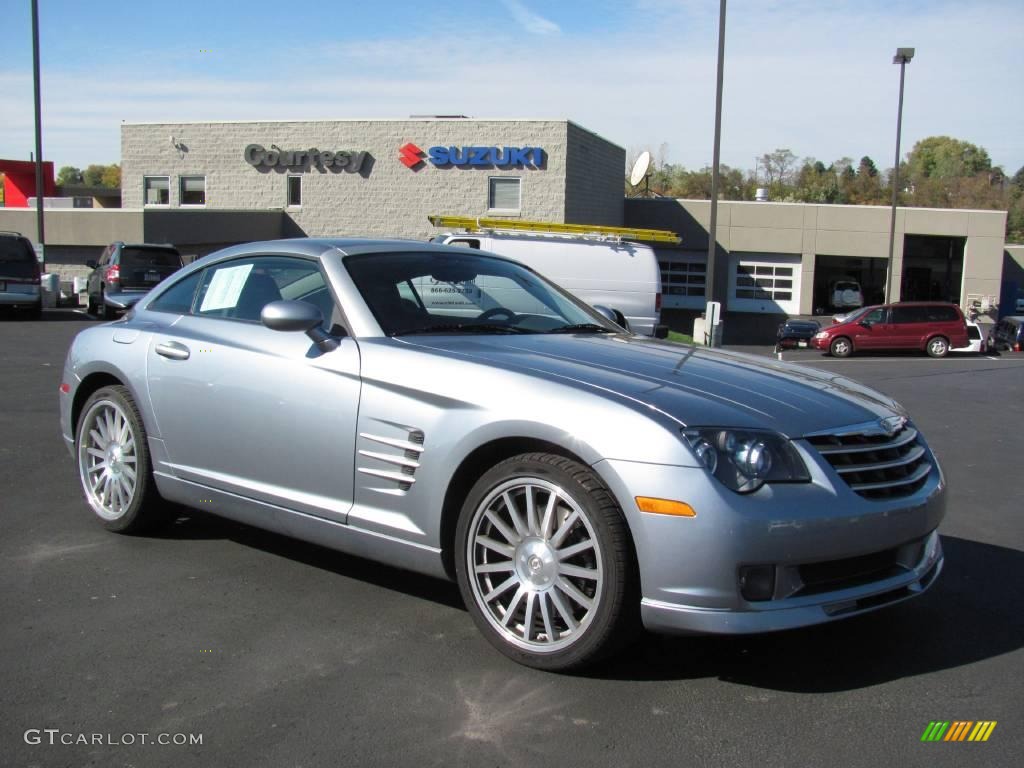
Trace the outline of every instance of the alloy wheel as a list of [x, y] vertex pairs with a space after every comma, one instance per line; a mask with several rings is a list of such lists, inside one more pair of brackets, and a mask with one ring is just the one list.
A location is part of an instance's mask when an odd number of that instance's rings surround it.
[[128, 417], [117, 403], [105, 399], [94, 402], [83, 418], [78, 457], [80, 478], [89, 504], [101, 518], [112, 521], [120, 518], [126, 513], [134, 498], [138, 487], [138, 448], [135, 435]]

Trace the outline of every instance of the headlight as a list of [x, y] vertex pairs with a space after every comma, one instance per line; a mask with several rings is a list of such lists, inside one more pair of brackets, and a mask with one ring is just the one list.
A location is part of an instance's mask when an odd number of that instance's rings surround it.
[[754, 492], [766, 483], [806, 482], [810, 480], [809, 474], [800, 456], [789, 440], [774, 432], [715, 428], [692, 428], [683, 432], [696, 457], [718, 480], [731, 489], [740, 493]]
[[827, 338], [829, 334], [825, 331], [821, 331], [817, 333], [816, 333], [814, 338]]

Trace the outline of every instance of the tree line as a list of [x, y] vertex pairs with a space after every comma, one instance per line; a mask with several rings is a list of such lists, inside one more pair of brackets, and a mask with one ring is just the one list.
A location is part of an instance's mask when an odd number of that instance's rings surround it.
[[121, 183], [121, 169], [119, 164], [104, 165], [92, 164], [83, 170], [73, 166], [64, 166], [59, 169], [56, 180], [57, 186], [77, 186], [119, 188]]
[[[919, 207], [1004, 210], [1008, 212], [1006, 238], [1008, 242], [1024, 242], [1024, 166], [1009, 177], [1001, 166], [993, 165], [986, 150], [968, 142], [945, 136], [935, 136], [918, 141], [900, 164], [898, 205]], [[720, 200], [756, 200], [757, 189], [766, 189], [770, 201], [834, 204], [889, 205], [892, 198], [892, 168], [881, 172], [871, 157], [864, 156], [856, 163], [848, 156], [827, 164], [810, 157], [801, 159], [789, 149], [782, 148], [758, 157], [753, 170], [743, 170], [724, 165], [720, 166]], [[711, 167], [693, 170], [664, 161], [668, 146], [662, 144], [647, 183], [652, 194], [687, 199], [709, 199], [711, 195]], [[644, 186], [633, 187], [628, 180], [630, 162], [625, 183], [627, 195], [638, 195]]]

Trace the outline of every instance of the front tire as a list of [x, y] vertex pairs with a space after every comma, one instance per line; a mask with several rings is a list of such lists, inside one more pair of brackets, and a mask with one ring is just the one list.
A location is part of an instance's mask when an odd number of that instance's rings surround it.
[[639, 603], [635, 559], [627, 527], [619, 507], [599, 478], [587, 467], [558, 455], [538, 453], [517, 456], [503, 461], [484, 474], [469, 493], [463, 507], [456, 532], [456, 572], [462, 596], [478, 628], [499, 651], [521, 664], [545, 670], [565, 670], [582, 667], [607, 655], [628, 638], [636, 624]]
[[938, 336], [928, 340], [926, 348], [928, 355], [934, 358], [943, 358], [948, 354], [949, 348], [949, 344], [948, 339]]
[[852, 354], [853, 348], [851, 341], [845, 337], [838, 337], [832, 341], [830, 347], [830, 354], [835, 357], [842, 358], [848, 357]]
[[99, 520], [108, 530], [125, 533], [137, 533], [154, 527], [165, 519], [165, 506], [155, 487], [145, 430], [140, 414], [128, 388], [118, 385], [100, 388], [86, 402], [77, 426], [75, 444], [80, 479], [87, 502]]

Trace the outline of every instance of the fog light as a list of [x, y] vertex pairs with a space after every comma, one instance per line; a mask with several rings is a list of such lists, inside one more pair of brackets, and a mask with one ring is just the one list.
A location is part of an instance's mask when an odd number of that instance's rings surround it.
[[761, 601], [770, 600], [774, 594], [775, 569], [774, 565], [757, 565], [755, 566], [741, 566], [739, 573], [739, 584], [742, 597], [748, 601]]

